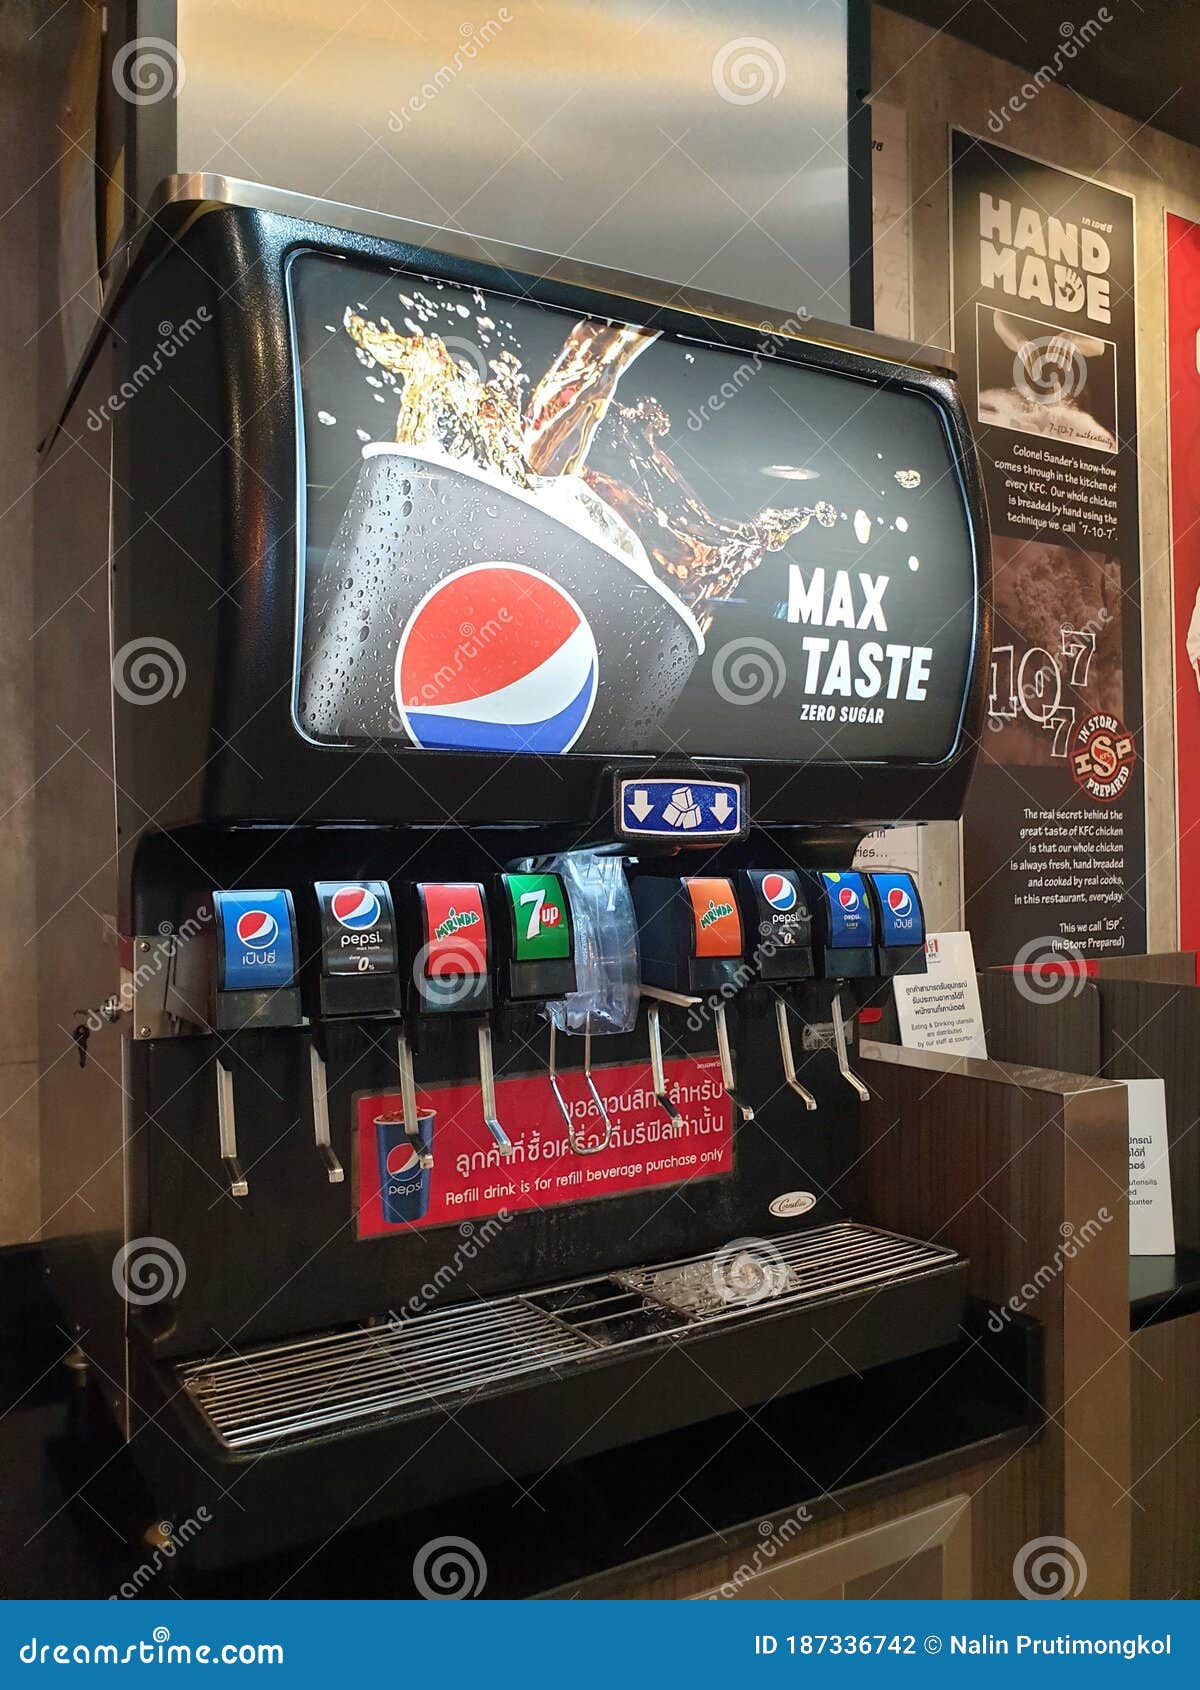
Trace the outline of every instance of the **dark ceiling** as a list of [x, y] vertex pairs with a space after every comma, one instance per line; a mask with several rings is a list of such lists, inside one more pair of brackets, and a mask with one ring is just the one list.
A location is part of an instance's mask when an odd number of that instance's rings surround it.
[[[1193, 144], [1200, 145], [1200, 0], [1003, 0], [885, 0], [891, 9], [950, 33], [986, 51], [1033, 71], [1051, 60], [1069, 23], [1077, 29], [1092, 18], [1104, 23], [1060, 78], [1082, 95]], [[1112, 21], [1102, 22], [1102, 8]]]

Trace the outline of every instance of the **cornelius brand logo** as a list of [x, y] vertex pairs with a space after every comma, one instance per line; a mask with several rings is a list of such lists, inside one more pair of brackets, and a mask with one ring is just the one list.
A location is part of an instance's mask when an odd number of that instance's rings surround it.
[[710, 899], [708, 906], [700, 918], [700, 928], [706, 929], [723, 919], [733, 915], [733, 906], [727, 902], [720, 902]]
[[264, 950], [274, 944], [279, 934], [279, 924], [269, 912], [264, 910], [249, 910], [242, 913], [237, 920], [236, 931], [239, 942], [251, 950]]
[[478, 924], [480, 920], [478, 912], [469, 910], [460, 912], [451, 907], [444, 919], [434, 927], [434, 936], [435, 940], [442, 940], [461, 930]]
[[341, 938], [342, 946], [382, 945], [382, 936], [377, 930], [382, 910], [380, 899], [366, 887], [349, 885], [338, 889], [331, 900], [332, 913], [342, 928], [346, 929]]
[[776, 910], [783, 912], [791, 911], [797, 903], [797, 892], [793, 883], [778, 873], [764, 875], [761, 885], [762, 894], [767, 903]]
[[[417, 605], [403, 630], [395, 660], [396, 703], [404, 728], [422, 748], [554, 754], [568, 751], [585, 728], [596, 697], [599, 661], [594, 635], [579, 605], [560, 585], [534, 570], [514, 563], [488, 562], [461, 569], [434, 586]], [[472, 638], [476, 626], [495, 627], [499, 632], [485, 643]]]
[[1110, 249], [1101, 228], [1111, 232], [1110, 225], [1098, 225], [1086, 218], [1079, 224], [1050, 215], [1034, 207], [979, 193], [980, 285], [1025, 301], [1034, 301], [1068, 315], [1081, 312], [1092, 322], [1111, 323]]
[[789, 1218], [799, 1216], [808, 1212], [815, 1206], [817, 1199], [812, 1192], [794, 1191], [781, 1194], [770, 1202], [769, 1211], [772, 1216], [778, 1218]]

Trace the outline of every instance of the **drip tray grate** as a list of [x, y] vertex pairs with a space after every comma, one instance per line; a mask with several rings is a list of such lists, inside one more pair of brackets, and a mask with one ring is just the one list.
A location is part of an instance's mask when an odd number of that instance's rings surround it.
[[540, 1383], [643, 1344], [670, 1342], [727, 1323], [743, 1324], [783, 1309], [824, 1302], [960, 1267], [956, 1252], [845, 1221], [764, 1240], [746, 1240], [696, 1257], [591, 1278], [535, 1292], [356, 1327], [179, 1365], [176, 1376], [220, 1444], [230, 1451], [251, 1451], [307, 1439], [384, 1417], [450, 1407], [515, 1381]]

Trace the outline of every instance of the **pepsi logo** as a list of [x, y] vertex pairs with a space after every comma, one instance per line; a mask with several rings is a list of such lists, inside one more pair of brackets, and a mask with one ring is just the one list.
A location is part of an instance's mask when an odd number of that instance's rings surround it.
[[410, 1176], [419, 1169], [419, 1157], [417, 1151], [408, 1142], [402, 1142], [392, 1146], [386, 1154], [385, 1171], [388, 1178], [393, 1179]]
[[773, 909], [783, 912], [793, 909], [797, 901], [797, 892], [793, 883], [782, 875], [777, 873], [765, 874], [761, 883], [762, 896]]
[[363, 931], [374, 927], [380, 919], [381, 905], [379, 898], [367, 888], [355, 885], [348, 885], [337, 889], [331, 901], [332, 914], [342, 927], [352, 931]]
[[266, 910], [247, 910], [239, 916], [236, 927], [237, 937], [241, 944], [252, 949], [264, 949], [274, 944], [279, 934], [279, 925], [275, 918]]
[[889, 908], [893, 914], [899, 917], [906, 917], [911, 913], [913, 901], [910, 895], [902, 887], [894, 886], [888, 890], [887, 899]]
[[847, 912], [851, 912], [857, 909], [860, 901], [857, 893], [851, 886], [842, 886], [838, 892], [838, 900], [842, 909]]
[[513, 563], [489, 562], [462, 569], [435, 585], [416, 606], [401, 636], [394, 667], [397, 710], [408, 734], [421, 748], [552, 754], [568, 751], [583, 731], [595, 703], [599, 663], [594, 635], [579, 605], [561, 586], [536, 570]]

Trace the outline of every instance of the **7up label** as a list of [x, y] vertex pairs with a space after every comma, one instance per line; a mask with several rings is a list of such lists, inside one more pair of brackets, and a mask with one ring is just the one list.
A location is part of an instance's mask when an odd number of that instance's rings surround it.
[[568, 919], [565, 893], [560, 877], [554, 874], [509, 874], [503, 878], [511, 906], [514, 941], [513, 955], [517, 962], [569, 959], [571, 952], [570, 924]]

